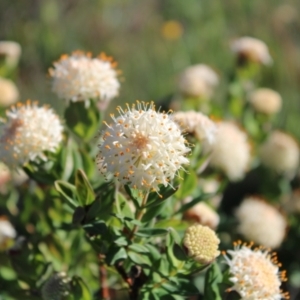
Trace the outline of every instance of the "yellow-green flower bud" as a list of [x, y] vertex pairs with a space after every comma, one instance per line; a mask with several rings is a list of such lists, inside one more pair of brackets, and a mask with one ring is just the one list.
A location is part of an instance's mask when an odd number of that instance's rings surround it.
[[207, 226], [203, 226], [199, 224], [196, 224], [191, 226], [186, 230], [183, 243], [187, 250], [188, 251], [188, 255], [194, 259], [202, 264], [208, 264], [212, 262], [220, 253], [218, 249], [218, 244], [219, 246], [220, 241], [215, 232], [208, 227]]

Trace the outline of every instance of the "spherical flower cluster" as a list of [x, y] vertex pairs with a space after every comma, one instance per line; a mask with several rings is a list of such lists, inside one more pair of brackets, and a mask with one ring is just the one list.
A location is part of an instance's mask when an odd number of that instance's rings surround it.
[[212, 96], [214, 88], [219, 82], [218, 76], [214, 70], [208, 66], [204, 64], [199, 64], [186, 68], [179, 78], [179, 89], [182, 94], [186, 96], [193, 97], [199, 97], [208, 99]]
[[208, 264], [212, 262], [221, 253], [218, 249], [220, 241], [215, 232], [207, 226], [203, 226], [199, 224], [196, 224], [189, 227], [186, 231], [184, 237], [183, 243], [187, 250], [189, 256], [198, 262], [202, 264]]
[[17, 102], [19, 97], [19, 92], [14, 82], [8, 79], [0, 78], [0, 106], [1, 106], [5, 107], [13, 104]]
[[276, 248], [280, 246], [285, 236], [287, 225], [286, 219], [284, 217], [276, 208], [264, 201], [258, 198], [253, 197], [245, 198], [235, 212], [235, 216], [236, 216], [239, 222], [238, 231], [248, 240], [267, 247]]
[[220, 221], [220, 218], [218, 214], [209, 206], [204, 202], [200, 202], [188, 210], [184, 213], [184, 218], [187, 220], [191, 220], [205, 226], [207, 226], [213, 229], [216, 229]]
[[272, 59], [269, 52], [267, 45], [262, 41], [258, 39], [250, 37], [243, 37], [236, 40], [231, 44], [231, 48], [233, 52], [237, 54], [239, 58], [243, 61], [248, 61], [261, 64], [268, 65], [272, 63]]
[[102, 132], [99, 147], [100, 151], [97, 157], [97, 163], [102, 174], [111, 173], [123, 184], [142, 190], [153, 190], [158, 191], [160, 183], [165, 186], [170, 185], [170, 181], [174, 178], [178, 170], [181, 169], [183, 164], [188, 164], [189, 162], [185, 155], [190, 151], [178, 125], [172, 120], [168, 114], [155, 111], [155, 107], [153, 103], [149, 104], [137, 102], [137, 105], [132, 105], [131, 109], [128, 104], [125, 111], [118, 107], [120, 116], [116, 118], [112, 115], [113, 124], [106, 124], [107, 128]]
[[120, 85], [118, 78], [118, 72], [115, 68], [116, 64], [111, 57], [107, 57], [104, 53], [95, 58], [92, 58], [90, 53], [85, 54], [85, 53], [78, 51], [69, 56], [64, 54], [59, 61], [53, 63], [54, 67], [49, 70], [50, 75], [53, 79], [52, 84], [52, 89], [60, 98], [75, 102], [80, 101], [89, 101], [91, 98], [102, 102], [108, 102], [117, 96], [119, 91]]
[[214, 143], [216, 134], [217, 132], [217, 128], [216, 124], [212, 121], [205, 115], [200, 112], [192, 111], [188, 111], [186, 112], [177, 112], [173, 113], [172, 117], [175, 122], [179, 124], [183, 131], [192, 134], [194, 134], [199, 141], [203, 141], [209, 144]]
[[62, 135], [63, 127], [58, 116], [50, 109], [45, 106], [40, 108], [36, 104], [29, 101], [25, 104], [18, 103], [16, 107], [12, 107], [7, 113], [7, 121], [1, 125], [0, 147], [0, 160], [10, 167], [16, 167], [24, 164], [30, 160], [48, 160], [43, 151], [55, 152], [62, 139]]
[[241, 179], [244, 175], [247, 169], [250, 162], [250, 147], [248, 142], [246, 133], [239, 129], [234, 123], [228, 122], [222, 122], [218, 124], [218, 130], [215, 143], [208, 149], [211, 153], [211, 158], [210, 163], [213, 167], [220, 168], [226, 175], [230, 180], [235, 181]]
[[281, 174], [283, 174], [289, 177], [293, 177], [294, 176], [299, 164], [299, 147], [296, 141], [289, 135], [283, 132], [279, 131], [273, 131], [261, 147], [260, 152], [260, 157], [263, 164]]
[[279, 112], [281, 108], [282, 103], [282, 99], [279, 93], [271, 89], [265, 88], [260, 88], [256, 90], [250, 95], [250, 97], [249, 101], [254, 110], [256, 111], [267, 115], [271, 115]]
[[61, 300], [66, 296], [69, 294], [70, 286], [70, 281], [71, 281], [69, 277], [67, 277], [67, 274], [63, 272], [59, 272], [52, 275], [48, 281], [44, 284], [41, 291], [42, 293], [42, 299], [45, 300]]
[[0, 57], [2, 57], [2, 55], [5, 59], [5, 61], [9, 67], [15, 67], [18, 63], [21, 53], [21, 46], [17, 42], [11, 41], [0, 41]]
[[17, 234], [14, 228], [10, 222], [4, 218], [0, 218], [0, 246], [8, 239], [13, 239], [15, 238]]
[[226, 262], [229, 266], [229, 270], [231, 275], [230, 280], [233, 284], [233, 287], [228, 290], [236, 291], [240, 295], [242, 300], [274, 300], [289, 299], [288, 293], [283, 293], [280, 287], [282, 282], [287, 280], [285, 271], [279, 272], [280, 263], [278, 263], [275, 253], [271, 254], [268, 251], [261, 247], [259, 248], [251, 249], [251, 245], [242, 244], [238, 241], [235, 245], [234, 250], [228, 250], [227, 252], [230, 256], [225, 255]]

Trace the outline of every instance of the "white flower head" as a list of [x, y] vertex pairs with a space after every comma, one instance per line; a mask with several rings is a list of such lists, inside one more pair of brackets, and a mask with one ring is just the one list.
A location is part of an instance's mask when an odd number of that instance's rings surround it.
[[259, 198], [255, 197], [249, 197], [244, 199], [240, 206], [236, 209], [235, 214], [239, 222], [238, 231], [248, 240], [267, 247], [274, 248], [279, 247], [284, 239], [286, 234], [287, 222], [285, 218], [275, 207]]
[[102, 53], [97, 58], [92, 58], [91, 54], [77, 51], [70, 56], [66, 55], [61, 56], [60, 60], [53, 63], [54, 67], [49, 70], [50, 75], [52, 78], [52, 90], [61, 98], [66, 100], [75, 102], [80, 101], [84, 101], [88, 102], [91, 98], [102, 102], [108, 102], [117, 96], [119, 92], [120, 84], [118, 77], [118, 72], [115, 68], [116, 64], [111, 57], [109, 57]]
[[249, 61], [266, 65], [270, 65], [272, 63], [272, 59], [269, 52], [267, 45], [262, 41], [258, 39], [251, 37], [242, 37], [232, 42], [231, 47], [232, 51], [237, 54], [239, 58]]
[[260, 113], [266, 114], [267, 115], [272, 115], [279, 112], [281, 108], [282, 104], [282, 99], [279, 93], [271, 89], [267, 88], [260, 88], [251, 93], [249, 101], [254, 110]]
[[192, 220], [202, 225], [210, 227], [212, 229], [216, 229], [220, 221], [220, 218], [217, 212], [204, 202], [199, 202], [184, 213], [184, 219], [188, 220]]
[[0, 139], [0, 160], [10, 167], [14, 167], [21, 166], [31, 160], [47, 160], [47, 158], [43, 151], [55, 152], [57, 148], [62, 140], [62, 135], [63, 127], [59, 118], [52, 110], [45, 106], [39, 108], [35, 102], [34, 104], [28, 100], [26, 104], [19, 103], [6, 112], [7, 118], [5, 123], [1, 124], [0, 128], [1, 132]]
[[299, 147], [297, 143], [292, 136], [280, 131], [273, 131], [267, 139], [262, 145], [260, 149], [260, 157], [264, 165], [274, 170], [278, 173], [283, 174], [289, 177], [293, 177], [294, 176], [299, 165]]
[[208, 66], [204, 64], [196, 64], [198, 65], [191, 66], [185, 69], [182, 73], [179, 79], [179, 89], [181, 93], [187, 96], [194, 97], [201, 97], [209, 99], [212, 95], [215, 87], [218, 85], [219, 81], [218, 75], [213, 69]]
[[238, 180], [242, 178], [246, 172], [250, 162], [251, 157], [250, 152], [250, 147], [248, 141], [247, 135], [236, 125], [234, 123], [223, 121], [218, 124], [218, 130], [215, 143], [210, 146], [207, 150], [211, 152], [211, 157], [210, 164], [214, 167], [221, 169], [226, 175], [230, 180], [234, 181]]
[[13, 104], [17, 102], [19, 98], [19, 92], [16, 86], [13, 81], [4, 78], [0, 78], [0, 106], [6, 107]]
[[195, 224], [187, 228], [184, 237], [183, 243], [187, 250], [189, 256], [202, 264], [207, 264], [213, 262], [220, 253], [219, 249], [219, 245], [220, 241], [215, 232], [207, 226], [203, 226], [199, 224]]
[[178, 125], [172, 120], [168, 114], [155, 111], [155, 107], [153, 103], [148, 104], [143, 102], [137, 102], [137, 105], [133, 104], [131, 108], [127, 104], [127, 110], [117, 107], [120, 116], [116, 118], [112, 115], [113, 124], [105, 123], [107, 128], [101, 132], [99, 148], [99, 153], [96, 160], [100, 171], [105, 175], [106, 173], [114, 175], [121, 183], [142, 190], [153, 190], [158, 191], [160, 184], [167, 186], [181, 168], [183, 164], [188, 164], [189, 160], [185, 156], [191, 150], [186, 146], [186, 142]]
[[16, 231], [12, 225], [8, 220], [4, 219], [0, 219], [0, 245], [4, 243], [6, 239], [13, 239], [15, 238], [17, 234]]
[[211, 144], [215, 142], [215, 137], [217, 132], [217, 128], [216, 124], [205, 115], [201, 112], [191, 111], [183, 112], [178, 112], [172, 113], [172, 117], [175, 122], [179, 124], [183, 131], [188, 133], [195, 134], [196, 138], [200, 141], [204, 141], [206, 143]]
[[289, 299], [289, 295], [287, 292], [283, 292], [280, 288], [282, 282], [287, 280], [285, 271], [280, 272], [279, 269], [280, 263], [278, 263], [275, 253], [271, 253], [262, 247], [251, 249], [252, 244], [249, 245], [243, 244], [240, 241], [235, 243], [234, 250], [228, 250], [227, 253], [231, 256], [224, 255], [226, 262], [229, 266], [229, 270], [231, 275], [230, 280], [234, 285], [228, 291], [235, 291], [240, 295], [242, 300], [274, 300]]
[[0, 57], [4, 56], [6, 62], [8, 66], [13, 67], [14, 67], [18, 64], [20, 56], [21, 56], [21, 47], [19, 43], [12, 41], [0, 41]]

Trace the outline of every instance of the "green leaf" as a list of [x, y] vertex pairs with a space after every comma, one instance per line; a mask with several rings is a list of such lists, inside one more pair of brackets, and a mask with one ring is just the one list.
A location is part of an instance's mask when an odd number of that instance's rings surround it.
[[106, 233], [107, 231], [107, 226], [104, 221], [100, 220], [93, 223], [88, 224], [84, 224], [83, 227], [87, 233], [88, 232], [91, 235], [102, 235]]
[[155, 192], [150, 193], [148, 199], [146, 207], [147, 208], [162, 204], [161, 203], [161, 202], [167, 199], [177, 192], [178, 188], [179, 187], [172, 188], [174, 187], [168, 186], [164, 187], [164, 186], [160, 189], [159, 193], [160, 193], [159, 195]]
[[154, 205], [149, 207], [146, 211], [142, 218], [142, 222], [144, 223], [148, 222], [152, 220], [157, 216], [158, 216], [163, 209], [166, 203], [164, 200], [160, 201], [159, 199], [158, 205]]
[[76, 300], [93, 300], [93, 298], [87, 286], [81, 278], [77, 276], [74, 276], [72, 279], [70, 286], [71, 286], [71, 294], [73, 295], [73, 299]]
[[216, 262], [215, 262], [213, 263], [212, 263], [206, 274], [205, 279], [205, 283], [204, 298], [208, 300], [222, 300], [218, 285], [222, 282], [222, 274], [220, 269]]
[[157, 228], [140, 228], [135, 234], [136, 236], [143, 237], [151, 237], [164, 235], [168, 234], [169, 231], [167, 229]]
[[97, 131], [100, 125], [101, 119], [101, 115], [99, 110], [96, 105], [95, 101], [91, 100], [89, 107], [86, 106], [84, 101], [72, 102], [71, 101], [65, 112], [65, 117], [66, 123], [70, 130], [77, 136], [85, 141], [87, 141], [94, 137], [95, 137]]
[[183, 172], [183, 177], [182, 181], [183, 183], [181, 184], [179, 189], [177, 193], [176, 192], [176, 197], [180, 199], [184, 199], [185, 197], [190, 196], [193, 192], [196, 187], [197, 189], [197, 176], [195, 170], [194, 172], [191, 168], [187, 171], [189, 172]]
[[63, 197], [71, 207], [72, 208], [74, 209], [75, 208], [79, 205], [76, 198], [76, 187], [73, 185], [67, 182], [60, 180], [56, 180], [54, 183], [56, 189]]
[[132, 262], [136, 264], [141, 265], [151, 266], [153, 264], [147, 255], [140, 254], [142, 253], [137, 253], [132, 251], [128, 251], [128, 256]]
[[131, 244], [128, 248], [129, 250], [139, 253], [149, 253], [149, 251], [147, 247], [140, 244]]
[[75, 184], [79, 202], [83, 206], [91, 204], [94, 200], [95, 199], [95, 195], [92, 187], [84, 171], [79, 169], [80, 170], [77, 170], [75, 177]]
[[116, 204], [118, 213], [120, 213], [125, 217], [127, 217], [133, 219], [134, 217], [133, 209], [130, 206], [127, 199], [126, 199], [122, 193], [118, 192], [117, 191], [116, 198]]
[[142, 196], [139, 190], [130, 188], [128, 185], [125, 185], [124, 188], [126, 192], [130, 198], [133, 202], [136, 208], [140, 208], [140, 204], [142, 200]]
[[78, 208], [77, 206], [73, 214], [72, 223], [75, 225], [80, 225], [83, 220], [84, 220], [85, 214], [85, 210], [84, 208], [79, 206]]
[[115, 245], [112, 245], [109, 249], [107, 254], [106, 257], [106, 262], [108, 265], [112, 265], [116, 263], [119, 260], [124, 260], [127, 258], [127, 254], [126, 250], [122, 247], [121, 248]]

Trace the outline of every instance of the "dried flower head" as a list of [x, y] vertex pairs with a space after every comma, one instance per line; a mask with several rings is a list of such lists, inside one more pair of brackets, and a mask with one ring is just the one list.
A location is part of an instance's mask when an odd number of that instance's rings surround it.
[[50, 109], [46, 106], [38, 107], [37, 104], [27, 101], [26, 105], [19, 103], [6, 112], [7, 118], [5, 123], [1, 124], [0, 149], [0, 160], [10, 167], [16, 167], [24, 164], [30, 160], [48, 160], [43, 151], [55, 152], [62, 139], [62, 135], [63, 127], [58, 116]]
[[19, 43], [12, 41], [0, 41], [0, 57], [4, 57], [5, 61], [9, 67], [14, 67], [18, 64], [21, 53], [21, 47]]
[[275, 207], [259, 198], [253, 197], [245, 198], [235, 212], [235, 216], [236, 216], [239, 222], [238, 231], [248, 240], [264, 246], [272, 248], [276, 248], [280, 246], [285, 236], [287, 225], [286, 219], [284, 217]]
[[187, 250], [190, 257], [202, 264], [208, 264], [212, 262], [221, 253], [218, 249], [220, 241], [215, 232], [207, 226], [203, 226], [199, 224], [196, 224], [189, 227], [188, 228], [185, 233], [183, 243]]
[[185, 155], [190, 151], [178, 125], [172, 120], [168, 114], [155, 111], [155, 107], [153, 103], [148, 104], [143, 102], [137, 102], [137, 105], [133, 104], [131, 108], [127, 104], [127, 110], [117, 107], [120, 116], [116, 118], [112, 115], [113, 124], [105, 123], [107, 128], [101, 133], [99, 148], [100, 150], [96, 160], [99, 168], [102, 174], [111, 173], [122, 183], [141, 190], [153, 190], [158, 191], [160, 184], [167, 186], [181, 168], [183, 164], [188, 164], [189, 162]]
[[293, 177], [295, 174], [299, 164], [299, 147], [297, 143], [292, 136], [280, 131], [273, 131], [261, 147], [260, 152], [260, 157], [263, 164], [268, 167], [274, 170], [279, 174], [283, 174], [289, 177]]
[[17, 102], [19, 97], [19, 92], [16, 86], [13, 81], [4, 78], [0, 78], [0, 106], [1, 106], [5, 107], [13, 104]]
[[212, 96], [214, 88], [218, 85], [219, 81], [218, 76], [214, 70], [208, 66], [204, 64], [199, 64], [187, 68], [184, 70], [179, 79], [179, 89], [182, 94], [191, 97], [199, 97], [208, 99]]
[[240, 295], [242, 300], [274, 300], [289, 299], [288, 292], [284, 293], [280, 288], [282, 282], [287, 280], [285, 271], [279, 272], [279, 268], [281, 265], [278, 261], [275, 253], [271, 253], [262, 247], [251, 249], [252, 245], [242, 244], [240, 241], [234, 244], [234, 250], [228, 250], [227, 253], [231, 256], [224, 255], [226, 262], [229, 266], [229, 270], [231, 275], [230, 280], [233, 284], [233, 287], [228, 290], [236, 291]]
[[65, 55], [61, 56], [60, 60], [53, 63], [54, 67], [49, 70], [50, 75], [53, 79], [52, 84], [52, 89], [60, 98], [75, 102], [80, 101], [89, 101], [91, 98], [102, 102], [108, 102], [117, 96], [119, 92], [120, 84], [118, 78], [118, 72], [115, 68], [116, 64], [111, 57], [107, 57], [104, 53], [95, 58], [92, 58], [91, 54], [78, 51], [69, 56]]
[[239, 127], [233, 123], [224, 121], [218, 124], [218, 130], [215, 143], [208, 149], [211, 153], [211, 159], [210, 164], [214, 167], [221, 169], [226, 175], [230, 180], [235, 181], [241, 179], [244, 175], [249, 165], [251, 157], [250, 154], [250, 148], [247, 137], [246, 133], [239, 129]]
[[8, 239], [13, 239], [15, 238], [17, 234], [16, 231], [10, 222], [4, 217], [0, 217], [0, 245], [1, 245]]
[[215, 123], [208, 118], [207, 116], [200, 112], [192, 111], [183, 112], [178, 112], [172, 113], [172, 117], [175, 122], [179, 124], [183, 131], [192, 134], [194, 134], [199, 141], [203, 141], [209, 144], [214, 143], [217, 131], [217, 127]]
[[252, 62], [266, 65], [270, 65], [272, 63], [272, 59], [269, 52], [267, 45], [262, 41], [258, 39], [251, 37], [241, 37], [233, 42], [231, 45], [231, 48], [234, 53], [236, 53], [241, 61], [248, 61]]
[[209, 206], [204, 202], [199, 202], [199, 203], [195, 205], [184, 213], [184, 218], [187, 220], [191, 220], [200, 224], [206, 226], [210, 227], [212, 229], [216, 229], [220, 221], [220, 218], [217, 212], [215, 211]]
[[69, 284], [71, 280], [68, 276], [67, 278], [67, 274], [63, 272], [59, 272], [52, 275], [48, 281], [44, 284], [41, 291], [42, 293], [42, 299], [45, 300], [61, 300], [66, 296], [69, 294], [70, 287]]
[[279, 112], [281, 108], [282, 103], [282, 99], [279, 93], [271, 89], [267, 88], [260, 88], [256, 90], [250, 95], [250, 97], [249, 101], [254, 110], [256, 111], [264, 114], [271, 115]]

